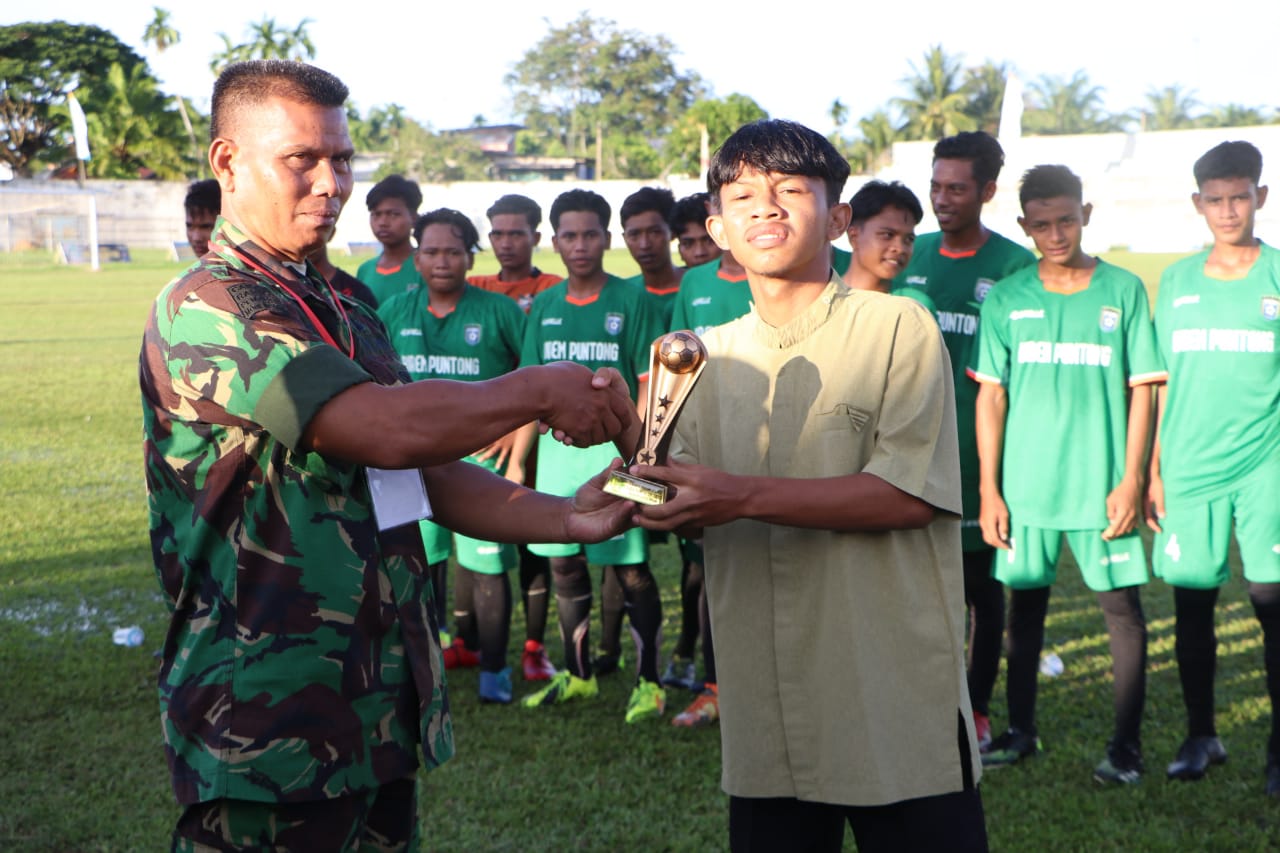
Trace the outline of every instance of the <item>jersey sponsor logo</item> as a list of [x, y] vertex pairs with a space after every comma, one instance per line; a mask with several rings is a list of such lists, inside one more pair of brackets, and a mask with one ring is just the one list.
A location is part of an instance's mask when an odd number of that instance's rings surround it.
[[911, 275], [906, 278], [906, 284], [912, 286], [923, 288], [926, 288], [928, 283], [928, 277], [921, 275]]
[[406, 354], [401, 357], [401, 362], [412, 375], [429, 375], [450, 377], [467, 376], [479, 376], [481, 371], [480, 360], [474, 357], [464, 357], [440, 355]]
[[1009, 321], [1014, 321], [1028, 319], [1043, 319], [1045, 315], [1044, 309], [1026, 309], [1009, 312]]
[[1024, 341], [1019, 344], [1017, 358], [1018, 362], [1024, 364], [1055, 364], [1067, 366], [1107, 367], [1111, 364], [1113, 352], [1111, 346], [1087, 343], [1040, 341]]
[[1181, 553], [1180, 545], [1177, 541], [1177, 535], [1173, 533], [1170, 537], [1163, 551], [1175, 563], [1180, 561]]
[[476, 346], [482, 341], [482, 326], [479, 324], [465, 324], [464, 329], [463, 336], [466, 343], [471, 346]]
[[609, 334], [615, 336], [620, 334], [624, 325], [624, 316], [620, 313], [611, 313], [606, 313], [604, 324], [605, 331]]
[[1103, 332], [1114, 332], [1119, 326], [1122, 314], [1121, 309], [1113, 307], [1103, 307], [1100, 314], [1099, 327]]
[[1131, 560], [1131, 554], [1126, 552], [1107, 556], [1103, 556], [1100, 560], [1100, 565], [1105, 566], [1126, 563]]
[[1173, 353], [1194, 352], [1274, 353], [1275, 349], [1275, 332], [1243, 329], [1214, 329], [1193, 328], [1173, 330], [1171, 340], [1171, 347]]
[[712, 302], [712, 297], [697, 297], [692, 300], [691, 305], [695, 307], [701, 307], [710, 305]]
[[1269, 321], [1273, 321], [1280, 317], [1280, 297], [1274, 296], [1263, 296], [1261, 306], [1262, 316]]
[[404, 337], [422, 337], [424, 332], [419, 328], [405, 328], [400, 330], [399, 336]]
[[1197, 293], [1193, 295], [1188, 295], [1175, 298], [1172, 304], [1174, 308], [1180, 307], [1187, 305], [1198, 304], [1200, 301], [1200, 297]]
[[984, 301], [989, 291], [994, 286], [995, 281], [985, 278], [979, 278], [976, 283], [974, 294], [976, 301], [980, 303]]
[[541, 322], [541, 326], [559, 326], [563, 324], [563, 319], [559, 317], [546, 317]]
[[543, 342], [543, 362], [570, 360], [577, 362], [611, 362], [616, 363], [620, 361], [620, 346], [617, 342], [607, 341], [577, 341], [549, 340]]
[[939, 311], [937, 317], [939, 327], [942, 332], [973, 336], [976, 332], [979, 319], [977, 315], [957, 312]]

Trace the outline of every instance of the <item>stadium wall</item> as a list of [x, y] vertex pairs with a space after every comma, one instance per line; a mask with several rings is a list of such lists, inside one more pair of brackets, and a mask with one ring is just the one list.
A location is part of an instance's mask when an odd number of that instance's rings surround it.
[[[1039, 163], [1063, 163], [1083, 178], [1086, 199], [1094, 204], [1093, 220], [1085, 232], [1085, 248], [1094, 253], [1120, 246], [1143, 252], [1180, 252], [1203, 247], [1208, 235], [1188, 199], [1195, 188], [1190, 169], [1196, 157], [1224, 139], [1245, 139], [1260, 147], [1264, 156], [1263, 182], [1280, 168], [1280, 125], [1242, 128], [1021, 138], [1006, 142], [1006, 164], [996, 196], [983, 217], [992, 228], [1028, 244], [1015, 222], [1019, 212], [1017, 185], [1022, 172]], [[43, 247], [62, 223], [87, 208], [84, 199], [90, 192], [97, 201], [100, 244], [123, 244], [135, 248], [162, 248], [185, 239], [182, 205], [186, 184], [150, 181], [87, 181], [83, 189], [69, 183], [15, 180], [0, 183], [0, 252]], [[483, 212], [503, 193], [522, 193], [538, 202], [546, 215], [555, 196], [577, 186], [602, 193], [613, 207], [614, 247], [622, 247], [617, 211], [625, 197], [650, 181], [535, 182], [467, 182], [423, 186], [423, 212], [438, 207], [456, 208], [473, 218], [483, 239], [489, 228]], [[921, 232], [937, 228], [927, 202], [932, 153], [931, 142], [895, 143], [892, 163], [874, 177], [904, 182], [919, 195], [926, 211]], [[363, 201], [373, 182], [358, 182], [336, 232], [335, 249], [372, 242]], [[1259, 212], [1259, 235], [1280, 244], [1280, 201]], [[666, 182], [678, 198], [704, 188], [700, 180], [673, 180]], [[868, 178], [855, 175], [846, 187], [845, 200]], [[550, 225], [543, 222], [544, 246], [549, 244]]]

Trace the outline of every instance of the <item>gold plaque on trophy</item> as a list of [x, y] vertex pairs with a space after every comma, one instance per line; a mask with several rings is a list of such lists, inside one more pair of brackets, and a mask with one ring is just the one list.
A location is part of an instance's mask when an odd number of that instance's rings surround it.
[[[690, 330], [670, 332], [656, 340], [653, 345], [643, 429], [639, 445], [627, 467], [633, 464], [655, 465], [664, 464], [678, 414], [706, 364], [707, 352], [701, 340]], [[604, 491], [622, 498], [649, 505], [661, 504], [667, 500], [669, 487], [665, 484], [633, 476], [623, 470], [612, 472], [604, 487]]]

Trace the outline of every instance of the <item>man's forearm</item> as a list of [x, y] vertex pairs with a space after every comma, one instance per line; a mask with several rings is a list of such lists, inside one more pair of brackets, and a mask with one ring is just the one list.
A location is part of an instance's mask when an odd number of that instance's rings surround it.
[[424, 468], [422, 472], [434, 513], [432, 520], [452, 531], [483, 540], [517, 543], [566, 541], [565, 518], [568, 511], [569, 500], [530, 490], [496, 475], [477, 465], [466, 462], [451, 463]]

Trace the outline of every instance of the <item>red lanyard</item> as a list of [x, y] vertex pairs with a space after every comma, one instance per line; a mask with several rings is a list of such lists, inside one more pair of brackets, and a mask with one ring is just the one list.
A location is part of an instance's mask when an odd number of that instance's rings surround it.
[[[335, 348], [340, 348], [323, 323], [300, 296], [283, 280], [234, 246], [228, 246], [231, 252], [246, 265], [280, 287], [293, 298], [311, 322], [324, 341]], [[355, 353], [355, 342], [349, 318], [345, 309], [337, 297], [331, 284], [325, 280], [333, 304], [346, 330], [346, 337], [348, 341], [346, 354], [354, 361]]]

